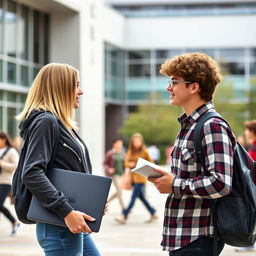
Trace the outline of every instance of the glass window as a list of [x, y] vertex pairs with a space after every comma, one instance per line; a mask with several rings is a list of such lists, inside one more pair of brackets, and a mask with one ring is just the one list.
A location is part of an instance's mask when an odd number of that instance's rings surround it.
[[161, 59], [163, 59], [168, 58], [169, 54], [167, 53], [170, 51], [166, 50], [157, 50], [156, 53], [156, 58]]
[[250, 73], [251, 75], [255, 75], [256, 73], [256, 63], [254, 62], [252, 63], [250, 63]]
[[144, 59], [149, 59], [150, 57], [150, 52], [148, 51], [130, 51], [128, 55], [129, 57], [129, 59], [137, 59], [135, 60]]
[[29, 85], [29, 81], [28, 76], [29, 68], [27, 66], [23, 66], [22, 64], [21, 69], [21, 84], [28, 87]]
[[180, 55], [181, 54], [181, 50], [177, 49], [172, 49], [168, 50], [157, 50], [156, 53], [156, 58], [159, 59], [165, 59], [173, 57], [177, 55]]
[[130, 64], [129, 67], [129, 77], [139, 77], [137, 76], [145, 77], [149, 77], [150, 75], [150, 65], [148, 64]]
[[48, 15], [44, 15], [44, 57], [43, 64], [47, 64], [49, 59], [49, 54], [48, 56], [49, 52], [49, 17]]
[[39, 63], [39, 37], [40, 25], [39, 27], [40, 13], [38, 11], [34, 11], [34, 39], [33, 43], [34, 49], [33, 59], [35, 63]]
[[9, 133], [11, 138], [14, 138], [16, 135], [16, 130], [17, 125], [15, 117], [16, 115], [16, 109], [14, 108], [8, 108], [7, 110], [8, 126], [8, 133]]
[[4, 37], [3, 34], [3, 0], [0, 0], [0, 53], [4, 52], [3, 51], [3, 41], [2, 41]]
[[17, 20], [16, 7], [17, 6], [16, 2], [12, 1], [13, 0], [8, 0], [8, 4], [7, 11], [5, 16], [6, 28], [7, 42], [6, 46], [7, 52], [8, 55], [14, 57], [16, 56], [16, 44], [17, 40], [16, 31]]
[[27, 95], [25, 94], [21, 94], [20, 97], [21, 103], [25, 103]]
[[16, 93], [10, 92], [8, 92], [7, 95], [7, 100], [11, 102], [16, 102]]
[[225, 76], [227, 74], [234, 75], [244, 75], [245, 70], [244, 63], [221, 63], [220, 65], [222, 72]]
[[111, 64], [111, 75], [114, 76], [118, 77], [122, 77], [122, 67], [123, 69], [122, 63], [121, 63], [117, 61], [112, 61]]
[[3, 62], [0, 58], [0, 82], [4, 81], [3, 80]]
[[132, 101], [133, 100], [148, 100], [150, 97], [150, 92], [143, 92], [145, 91], [139, 92], [139, 91], [137, 92], [128, 92], [128, 99]]
[[23, 6], [21, 8], [21, 18], [19, 24], [19, 37], [18, 41], [19, 45], [18, 44], [19, 56], [23, 59], [28, 60], [28, 53], [29, 35], [29, 10], [27, 7]]
[[240, 48], [235, 48], [237, 49], [220, 49], [219, 56], [220, 54], [220, 59], [223, 60], [231, 60], [235, 59], [238, 60], [242, 60], [244, 57], [244, 49]]
[[7, 65], [7, 79], [8, 83], [10, 83], [15, 84], [16, 82], [16, 65], [17, 64], [8, 62]]
[[155, 73], [156, 71], [156, 76], [162, 76], [164, 75], [160, 74], [160, 70], [162, 63], [160, 64], [156, 64], [155, 68], [156, 67]]
[[0, 106], [0, 130], [3, 130], [3, 107]]
[[38, 73], [40, 69], [41, 68], [34, 68], [33, 71], [33, 80], [35, 78]]

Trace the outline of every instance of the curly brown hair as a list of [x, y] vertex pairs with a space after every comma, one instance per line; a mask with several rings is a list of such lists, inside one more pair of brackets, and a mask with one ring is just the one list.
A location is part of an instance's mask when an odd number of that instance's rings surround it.
[[165, 61], [161, 66], [160, 71], [161, 74], [169, 76], [173, 76], [173, 75], [181, 77], [186, 81], [197, 82], [200, 86], [200, 90], [199, 94], [202, 99], [208, 101], [212, 100], [212, 98], [215, 88], [221, 81], [221, 77], [218, 66], [215, 60], [214, 60], [209, 56], [203, 53], [197, 52], [193, 53], [188, 53], [177, 56]]

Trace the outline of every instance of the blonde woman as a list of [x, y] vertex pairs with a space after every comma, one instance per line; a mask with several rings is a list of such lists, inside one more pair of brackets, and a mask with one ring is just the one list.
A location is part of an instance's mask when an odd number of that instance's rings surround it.
[[[134, 205], [135, 202], [137, 198], [139, 198], [145, 206], [149, 212], [150, 214], [150, 218], [145, 222], [151, 222], [157, 218], [156, 211], [149, 203], [146, 198], [145, 195], [145, 186], [147, 179], [144, 177], [138, 174], [134, 173], [132, 173], [132, 178], [133, 190], [130, 202], [127, 208], [123, 210], [123, 214], [118, 218], [114, 219], [121, 224], [125, 224], [129, 214]], [[136, 133], [131, 136], [129, 144], [127, 154], [125, 158], [125, 167], [131, 169], [135, 167], [138, 159], [140, 157], [152, 162], [153, 162], [144, 143], [144, 139], [142, 135], [140, 133]]]
[[89, 216], [85, 213], [74, 210], [60, 191], [57, 191], [47, 178], [46, 173], [47, 166], [50, 161], [55, 140], [57, 128], [55, 119], [57, 118], [59, 125], [59, 137], [57, 143], [57, 148], [55, 158], [53, 162], [53, 167], [84, 172], [91, 174], [92, 170], [90, 159], [86, 145], [76, 132], [77, 126], [73, 119], [73, 110], [79, 108], [79, 100], [83, 93], [80, 87], [80, 80], [78, 70], [66, 64], [51, 63], [45, 66], [40, 70], [33, 83], [26, 100], [25, 106], [18, 118], [21, 122], [19, 127], [21, 136], [24, 140], [28, 140], [28, 148], [24, 162], [23, 170], [24, 170], [23, 182], [32, 193], [41, 201], [44, 206], [52, 211], [66, 222], [67, 228], [38, 222], [36, 225], [37, 237], [39, 244], [44, 250], [46, 256], [75, 255], [98, 256], [100, 254], [89, 234], [92, 232], [84, 220], [94, 221], [93, 217]]
[[12, 228], [11, 235], [15, 235], [20, 225], [20, 224], [7, 208], [3, 205], [8, 195], [11, 191], [11, 183], [13, 174], [17, 166], [19, 158], [19, 155], [17, 151], [12, 145], [11, 141], [8, 134], [4, 132], [0, 132], [0, 212], [2, 212], [11, 223], [12, 224]]

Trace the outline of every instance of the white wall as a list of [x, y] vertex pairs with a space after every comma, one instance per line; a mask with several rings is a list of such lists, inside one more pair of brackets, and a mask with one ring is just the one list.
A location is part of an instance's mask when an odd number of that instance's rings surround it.
[[79, 39], [80, 41], [79, 30], [79, 13], [52, 13], [50, 19], [50, 41], [49, 45], [50, 47], [50, 62], [54, 62], [67, 63], [74, 66], [79, 69], [80, 68]]
[[125, 48], [132, 49], [163, 49], [189, 47], [230, 47], [249, 47], [256, 46], [256, 35], [255, 31], [256, 23], [256, 16], [247, 16], [243, 15], [243, 16], [193, 17], [159, 18], [129, 18], [126, 20], [125, 35]]
[[125, 36], [125, 25], [126, 19], [120, 14], [114, 10], [110, 8], [104, 6], [103, 11], [103, 37], [105, 41], [114, 45], [118, 47], [124, 47], [125, 43], [124, 38], [125, 40], [124, 34]]

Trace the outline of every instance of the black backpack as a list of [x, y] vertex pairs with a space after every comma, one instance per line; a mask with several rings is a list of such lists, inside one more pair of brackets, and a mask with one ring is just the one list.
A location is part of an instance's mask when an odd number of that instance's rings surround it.
[[[32, 196], [32, 194], [22, 181], [23, 169], [24, 162], [27, 151], [28, 144], [29, 138], [26, 137], [25, 140], [23, 147], [22, 147], [19, 160], [18, 165], [14, 174], [12, 182], [12, 191], [14, 202], [14, 206], [16, 213], [17, 216], [20, 221], [26, 224], [34, 224], [35, 222], [36, 221], [29, 220], [27, 217], [27, 213], [31, 202]], [[57, 130], [56, 140], [53, 149], [52, 156], [47, 169], [49, 169], [53, 162], [55, 157], [57, 146], [57, 142], [59, 138], [59, 126], [58, 122], [56, 118], [53, 119], [56, 120], [56, 121], [58, 129]], [[32, 124], [35, 122], [40, 115], [39, 115], [33, 120]]]
[[[238, 143], [237, 143], [234, 154], [233, 172], [232, 189], [230, 194], [226, 196], [213, 200], [212, 199], [211, 207], [214, 221], [215, 239], [219, 239], [223, 242], [232, 246], [243, 247], [252, 246], [256, 240], [256, 186], [253, 181], [255, 177], [255, 163], [246, 150]], [[194, 139], [196, 154], [203, 167], [204, 165], [204, 157], [201, 150], [201, 133], [203, 125], [208, 119], [216, 117], [227, 123], [217, 112], [206, 112], [199, 120], [194, 129]]]

